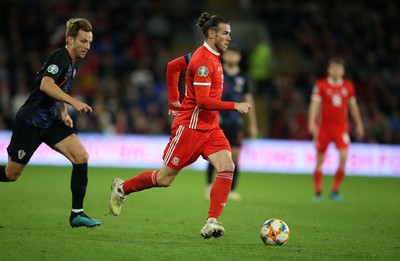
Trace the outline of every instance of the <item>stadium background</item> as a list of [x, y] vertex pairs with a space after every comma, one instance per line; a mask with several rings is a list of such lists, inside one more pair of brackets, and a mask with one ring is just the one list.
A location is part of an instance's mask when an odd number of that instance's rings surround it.
[[[94, 29], [94, 41], [88, 56], [81, 64], [74, 83], [73, 94], [88, 102], [94, 108], [94, 113], [89, 115], [78, 115], [71, 111], [79, 132], [117, 134], [143, 134], [164, 135], [169, 133], [170, 118], [166, 115], [167, 89], [165, 83], [165, 68], [168, 61], [193, 50], [202, 43], [201, 35], [194, 25], [200, 14], [205, 11], [227, 17], [232, 23], [232, 44], [238, 45], [243, 51], [243, 68], [248, 71], [254, 82], [257, 113], [260, 131], [259, 137], [265, 139], [310, 140], [310, 136], [307, 132], [307, 108], [314, 81], [325, 74], [326, 62], [331, 56], [342, 56], [347, 62], [347, 77], [354, 81], [366, 133], [364, 140], [356, 140], [352, 124], [350, 126], [352, 139], [358, 143], [400, 145], [400, 79], [398, 59], [400, 54], [400, 31], [395, 29], [399, 22], [398, 10], [400, 4], [396, 1], [353, 1], [350, 6], [346, 1], [325, 2], [224, 0], [195, 2], [187, 1], [132, 1], [114, 0], [110, 1], [1, 1], [0, 6], [1, 27], [0, 43], [0, 130], [9, 130], [16, 111], [27, 98], [31, 82], [50, 51], [63, 45], [65, 21], [71, 17], [86, 17], [92, 22]], [[398, 171], [400, 163], [396, 163]]]

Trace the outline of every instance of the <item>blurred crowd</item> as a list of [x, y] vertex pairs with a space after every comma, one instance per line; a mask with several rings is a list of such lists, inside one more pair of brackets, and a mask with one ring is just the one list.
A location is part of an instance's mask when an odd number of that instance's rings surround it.
[[[243, 68], [248, 71], [254, 83], [254, 91], [261, 137], [283, 139], [311, 139], [307, 129], [307, 112], [312, 88], [316, 79], [324, 76], [328, 59], [334, 55], [346, 59], [347, 77], [354, 82], [357, 96], [366, 132], [363, 142], [393, 144], [400, 144], [400, 79], [398, 59], [400, 55], [400, 31], [395, 29], [400, 21], [398, 13], [400, 5], [397, 1], [355, 1], [350, 5], [345, 1], [336, 1], [328, 5], [325, 1], [267, 1], [255, 0], [221, 1], [229, 4], [226, 8], [214, 9], [213, 0], [200, 3], [182, 0], [170, 1], [157, 0], [141, 1], [116, 0], [98, 1], [16, 1], [0, 2], [0, 19], [2, 26], [0, 37], [0, 129], [10, 129], [15, 113], [29, 95], [29, 89], [35, 74], [39, 70], [50, 51], [64, 45], [65, 22], [71, 17], [83, 17], [90, 20], [94, 28], [94, 42], [86, 58], [80, 64], [71, 94], [89, 103], [95, 109], [91, 115], [80, 115], [70, 111], [79, 132], [167, 134], [172, 119], [167, 115], [167, 88], [165, 84], [165, 69], [168, 61], [193, 50], [201, 43], [201, 34], [194, 26], [197, 19], [203, 11], [220, 14], [232, 21], [253, 21], [261, 25], [264, 31], [256, 34], [257, 44], [243, 46]], [[236, 39], [234, 26], [232, 38]]]

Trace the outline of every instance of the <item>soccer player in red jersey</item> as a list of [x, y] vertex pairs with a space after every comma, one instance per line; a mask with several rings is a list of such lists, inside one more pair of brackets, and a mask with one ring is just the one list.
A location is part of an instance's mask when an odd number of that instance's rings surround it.
[[235, 166], [232, 160], [230, 145], [218, 123], [218, 110], [235, 110], [243, 114], [248, 113], [251, 106], [246, 102], [237, 102], [221, 101], [221, 97], [223, 89], [223, 71], [219, 55], [229, 47], [231, 29], [229, 21], [219, 16], [204, 13], [198, 19], [197, 26], [201, 29], [205, 39], [204, 44], [195, 51], [188, 65], [186, 76], [186, 85], [185, 96], [181, 105], [179, 101], [179, 93], [176, 85], [176, 90], [169, 90], [169, 114], [177, 115], [171, 127], [171, 137], [164, 151], [163, 164], [160, 170], [153, 170], [145, 171], [127, 181], [117, 178], [113, 180], [109, 205], [112, 215], [119, 215], [122, 204], [128, 194], [155, 187], [169, 187], [181, 169], [195, 162], [201, 156], [211, 162], [217, 170], [217, 174], [211, 190], [210, 203], [206, 223], [199, 233], [205, 239], [213, 237], [217, 238], [223, 235], [225, 231], [218, 219], [225, 206], [231, 186], [233, 173]]
[[[326, 150], [330, 142], [334, 142], [339, 151], [340, 159], [339, 165], [334, 177], [330, 198], [336, 201], [341, 201], [342, 197], [339, 193], [339, 188], [345, 175], [345, 168], [350, 140], [348, 132], [347, 114], [349, 105], [351, 115], [355, 123], [357, 136], [361, 139], [364, 135], [364, 130], [355, 96], [354, 89], [352, 82], [343, 78], [345, 73], [344, 62], [341, 58], [334, 58], [330, 60], [327, 71], [328, 77], [318, 80], [315, 85], [311, 98], [311, 102], [309, 108], [309, 113], [308, 128], [310, 133], [314, 135], [314, 140], [317, 151], [317, 160], [315, 169], [313, 174], [315, 187], [315, 200], [322, 200], [322, 189], [321, 187], [323, 174], [322, 167]], [[319, 113], [319, 122], [316, 121]]]
[[[245, 73], [240, 69], [241, 51], [235, 46], [231, 46], [221, 55], [224, 75], [224, 90], [222, 96], [222, 100], [228, 100], [237, 102], [244, 101], [249, 102], [253, 109], [249, 111], [248, 132], [251, 138], [256, 138], [258, 130], [257, 127], [257, 122], [251, 85], [249, 80]], [[232, 158], [235, 165], [234, 173], [230, 192], [228, 198], [235, 201], [241, 201], [241, 195], [236, 191], [236, 187], [239, 173], [238, 168], [238, 161], [242, 143], [243, 131], [243, 120], [239, 113], [233, 110], [219, 112], [220, 116], [219, 123], [231, 146]], [[187, 69], [187, 66], [193, 54], [188, 53], [169, 62], [167, 66], [167, 84], [172, 92], [170, 96], [174, 97], [178, 84], [181, 71]], [[206, 172], [206, 182], [205, 194], [206, 198], [210, 198], [210, 192], [212, 185], [214, 170], [214, 166], [209, 162]]]

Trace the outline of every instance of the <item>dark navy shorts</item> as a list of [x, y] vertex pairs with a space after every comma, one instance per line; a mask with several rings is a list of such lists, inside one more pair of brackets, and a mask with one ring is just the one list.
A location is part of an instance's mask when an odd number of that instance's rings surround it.
[[73, 128], [71, 128], [66, 125], [60, 120], [55, 120], [53, 124], [48, 128], [43, 128], [33, 127], [27, 124], [21, 119], [17, 117], [14, 122], [10, 144], [7, 148], [8, 154], [11, 158], [12, 161], [22, 164], [27, 164], [41, 143], [45, 143], [53, 149], [56, 144], [63, 140], [70, 135], [75, 133], [76, 135], [77, 131]]

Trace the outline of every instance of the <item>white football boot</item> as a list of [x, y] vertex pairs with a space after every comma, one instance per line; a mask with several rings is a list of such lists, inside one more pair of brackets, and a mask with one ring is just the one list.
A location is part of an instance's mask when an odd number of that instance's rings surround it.
[[110, 212], [112, 215], [117, 216], [120, 214], [121, 210], [122, 204], [126, 199], [125, 195], [122, 189], [122, 185], [125, 181], [119, 178], [115, 178], [112, 182], [111, 189], [111, 194], [109, 202], [109, 206]]
[[208, 239], [212, 237], [217, 238], [221, 237], [224, 234], [225, 230], [222, 226], [222, 223], [217, 221], [217, 219], [213, 218], [208, 218], [205, 225], [203, 227], [200, 232], [200, 234], [204, 239]]

